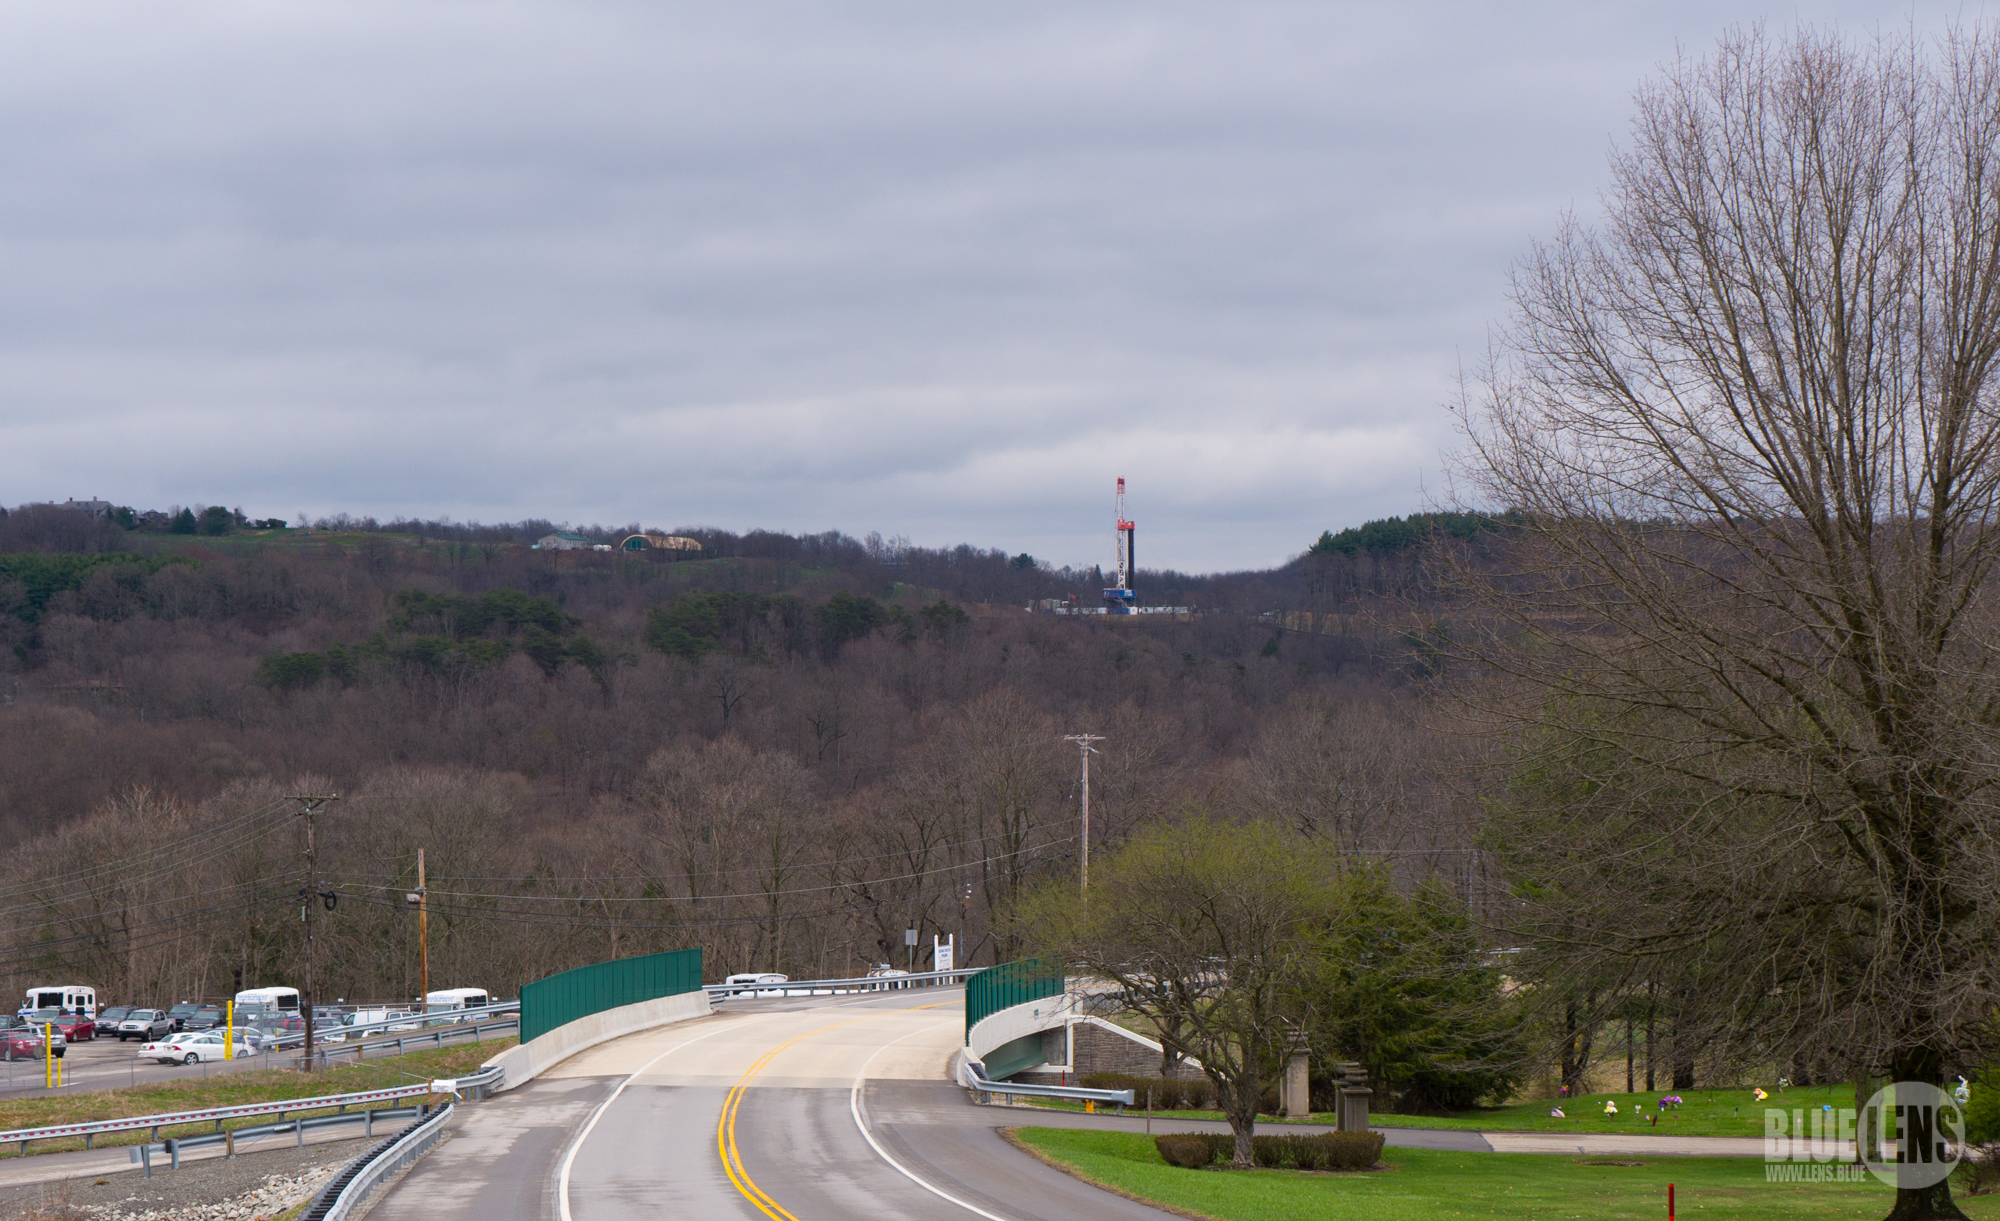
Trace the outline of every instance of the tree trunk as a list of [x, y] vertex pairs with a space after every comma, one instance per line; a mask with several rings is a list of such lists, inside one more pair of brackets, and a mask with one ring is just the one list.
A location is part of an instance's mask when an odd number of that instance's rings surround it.
[[1232, 1168], [1247, 1169], [1253, 1167], [1252, 1144], [1256, 1111], [1261, 1094], [1261, 1083], [1254, 1072], [1246, 1069], [1245, 1077], [1233, 1084], [1214, 1077], [1219, 1097], [1222, 1102], [1235, 1139]]
[[1562, 1084], [1570, 1097], [1585, 1092], [1585, 1078], [1590, 1064], [1594, 1032], [1588, 1027], [1589, 1015], [1585, 1014], [1580, 1018], [1578, 1005], [1573, 1000], [1564, 1007], [1565, 1032], [1560, 1069]]
[[[1922, 1188], [1898, 1188], [1894, 1204], [1884, 1221], [1966, 1221], [1966, 1217], [1953, 1200], [1948, 1176], [1936, 1184]], [[1891, 1079], [1897, 1081], [1920, 1082], [1936, 1085], [1942, 1081], [1944, 1057], [1933, 1048], [1909, 1048], [1898, 1053], [1891, 1063]]]
[[1655, 1015], [1656, 1005], [1654, 1000], [1655, 984], [1649, 981], [1647, 989], [1648, 998], [1645, 1025], [1645, 1072], [1646, 1089], [1649, 1094], [1656, 1089], [1655, 1072]]

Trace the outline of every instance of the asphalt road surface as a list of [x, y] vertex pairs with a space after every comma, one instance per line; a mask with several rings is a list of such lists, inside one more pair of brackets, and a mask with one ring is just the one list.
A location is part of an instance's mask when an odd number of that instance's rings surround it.
[[1013, 1221], [1071, 1221], [1074, 1217], [1159, 1221], [1168, 1215], [1083, 1184], [1011, 1148], [995, 1129], [1046, 1115], [971, 1106], [945, 1076], [950, 1057], [963, 1044], [963, 990], [938, 988], [853, 997], [733, 1001], [715, 1016], [620, 1039], [578, 1055], [539, 1080], [467, 1111], [449, 1139], [372, 1209], [371, 1221], [485, 1221], [497, 1217], [558, 1221], [635, 1221], [666, 1216], [811, 1221], [985, 1216]]
[[[973, 1105], [948, 1078], [949, 1063], [963, 1042], [963, 990], [939, 988], [850, 997], [733, 1000], [717, 1015], [620, 1039], [580, 1054], [533, 1083], [463, 1111], [450, 1138], [380, 1200], [369, 1221], [628, 1221], [665, 1216], [781, 1221], [986, 1217], [994, 1221], [1067, 1221], [1086, 1216], [1114, 1221], [1164, 1221], [1166, 1214], [1082, 1183], [1013, 1148], [997, 1130], [1014, 1125], [1142, 1128], [1144, 1119]], [[1483, 1150], [1490, 1147], [1474, 1132], [1409, 1132], [1396, 1143]], [[1213, 1129], [1219, 1125], [1156, 1120], [1154, 1131]]]

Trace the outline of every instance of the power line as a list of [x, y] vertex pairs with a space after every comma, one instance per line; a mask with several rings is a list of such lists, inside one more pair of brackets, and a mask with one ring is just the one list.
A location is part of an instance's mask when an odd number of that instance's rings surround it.
[[[530, 926], [616, 929], [623, 931], [680, 929], [769, 923], [773, 920], [817, 919], [828, 916], [878, 910], [887, 905], [883, 900], [815, 910], [745, 915], [740, 917], [714, 917], [671, 923], [638, 923], [556, 916], [546, 911], [523, 912], [500, 908], [444, 904], [441, 913], [473, 920], [486, 920]], [[408, 910], [405, 903], [358, 894], [350, 896], [357, 902], [399, 910]], [[1057, 841], [1023, 862], [1028, 865], [1039, 864], [1068, 855], [1048, 850], [1062, 847]], [[595, 899], [578, 898], [571, 900], [581, 905], [593, 904]], [[656, 902], [679, 902], [683, 900], [661, 899]], [[747, 898], [763, 898], [767, 896], [751, 895]]]
[[[551, 902], [629, 903], [698, 902], [744, 899], [765, 899], [789, 895], [818, 893], [913, 879], [974, 868], [997, 858], [987, 857], [910, 873], [807, 887], [726, 894], [704, 894], [681, 896], [589, 896], [577, 895], [463, 892], [428, 887], [428, 894], [474, 899], [519, 900]], [[1040, 847], [1007, 854], [1013, 857], [1075, 842], [1078, 837], [1074, 834], [1063, 838], [1044, 842]], [[383, 886], [368, 886], [364, 889], [387, 892], [398, 888]], [[808, 872], [812, 867], [799, 865], [791, 871]]]
[[[92, 865], [64, 874], [38, 877], [32, 880], [0, 887], [0, 899], [51, 887], [60, 887], [65, 883], [120, 868], [142, 866], [179, 851], [189, 844], [209, 841], [265, 816], [281, 810], [281, 803], [275, 802], [270, 805], [241, 816], [230, 822], [214, 827], [203, 827], [197, 834], [178, 841], [153, 847], [138, 855]], [[150, 878], [168, 870], [161, 870], [141, 877]], [[185, 863], [177, 860], [175, 866]]]
[[[660, 875], [601, 875], [579, 878], [563, 878], [541, 875], [516, 876], [478, 875], [454, 875], [460, 882], [490, 882], [657, 881]], [[1065, 818], [1030, 825], [1021, 832], [1002, 832], [967, 840], [951, 841], [923, 849], [921, 853], [934, 853], [1065, 825], [1069, 820]], [[793, 866], [797, 869], [814, 869], [914, 855], [911, 850], [845, 858]], [[672, 876], [684, 878], [689, 876], [720, 877], [762, 872], [761, 868], [750, 867], [740, 869], [705, 871], [695, 875], [680, 874]], [[372, 874], [350, 873], [341, 875], [348, 878], [399, 881], [408, 877], [408, 871], [394, 874]], [[375, 860], [392, 860], [397, 858], [376, 856]]]

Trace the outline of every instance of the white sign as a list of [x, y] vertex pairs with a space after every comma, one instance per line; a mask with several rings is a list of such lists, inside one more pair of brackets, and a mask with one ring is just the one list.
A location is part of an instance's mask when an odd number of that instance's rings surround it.
[[955, 935], [940, 941], [934, 936], [933, 961], [932, 969], [936, 971], [948, 971], [954, 969]]

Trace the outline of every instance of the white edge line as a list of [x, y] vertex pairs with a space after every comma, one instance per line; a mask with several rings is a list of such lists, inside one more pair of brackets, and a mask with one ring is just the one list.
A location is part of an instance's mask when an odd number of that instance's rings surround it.
[[[931, 1026], [912, 1031], [882, 1045], [863, 1063], [851, 1089], [851, 1112], [858, 1129], [876, 1153], [894, 1169], [912, 1182], [944, 1200], [990, 1221], [1010, 1221], [952, 1195], [910, 1171], [889, 1154], [873, 1135], [863, 1115], [860, 1095], [867, 1067], [884, 1051], [907, 1038], [937, 1027]], [[562, 1221], [570, 1221], [566, 1215]], [[949, 1025], [945, 1022], [936, 1025]]]
[[[573, 1221], [569, 1199], [572, 1165], [577, 1154], [601, 1117], [609, 1107], [635, 1079], [667, 1056], [692, 1044], [721, 1033], [734, 1024], [725, 1022], [707, 1033], [677, 1044], [660, 1053], [622, 1081], [611, 1094], [595, 1109], [569, 1146], [561, 1163], [557, 1193], [559, 1221]], [[727, 1018], [735, 1015], [717, 1014], [716, 1016]]]

